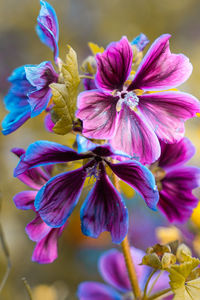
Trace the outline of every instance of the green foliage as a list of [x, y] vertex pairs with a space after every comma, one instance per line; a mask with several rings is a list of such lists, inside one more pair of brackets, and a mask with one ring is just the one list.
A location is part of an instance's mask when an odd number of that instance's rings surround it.
[[60, 79], [61, 83], [54, 83], [50, 85], [52, 91], [53, 97], [53, 101], [54, 105], [52, 111], [52, 119], [55, 124], [53, 131], [57, 134], [63, 135], [68, 133], [72, 130], [73, 126], [73, 122], [75, 118], [76, 105], [78, 90], [78, 88], [80, 81], [78, 69], [77, 56], [75, 51], [68, 45], [68, 52], [66, 56], [66, 63], [62, 63], [61, 68], [61, 72]]

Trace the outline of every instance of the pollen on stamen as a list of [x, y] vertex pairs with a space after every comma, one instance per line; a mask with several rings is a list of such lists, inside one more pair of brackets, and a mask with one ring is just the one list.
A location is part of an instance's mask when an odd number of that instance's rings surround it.
[[122, 106], [123, 103], [127, 105], [130, 109], [135, 110], [137, 106], [139, 103], [139, 99], [135, 93], [133, 92], [127, 92], [124, 96], [120, 95], [120, 98], [117, 103], [116, 108], [117, 112], [119, 112], [121, 110]]

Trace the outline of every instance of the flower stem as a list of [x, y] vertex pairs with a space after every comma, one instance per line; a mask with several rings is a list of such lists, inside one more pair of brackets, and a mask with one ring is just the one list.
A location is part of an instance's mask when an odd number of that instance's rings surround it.
[[169, 289], [168, 287], [168, 289], [163, 290], [156, 293], [149, 297], [148, 296], [148, 300], [153, 300], [158, 298], [164, 295], [170, 293], [168, 292], [172, 292], [170, 287]]
[[141, 298], [141, 292], [138, 281], [134, 264], [132, 260], [129, 243], [127, 236], [126, 236], [124, 240], [123, 240], [121, 244], [125, 261], [128, 273], [132, 288], [133, 292], [134, 295], [137, 300], [140, 300]]
[[149, 289], [148, 296], [150, 295], [155, 285], [159, 278], [163, 273], [163, 270], [159, 272], [159, 273], [152, 284], [151, 288]]
[[[127, 236], [126, 236], [122, 242], [121, 245], [125, 261], [127, 270], [131, 284], [133, 292], [134, 295], [136, 300], [140, 300], [141, 298], [141, 291], [139, 285], [135, 268], [131, 255], [129, 242]], [[120, 188], [119, 183], [117, 176], [113, 173], [113, 181], [114, 185], [119, 192], [120, 192]]]
[[94, 76], [86, 75], [79, 75], [80, 79], [94, 79]]
[[143, 299], [143, 300], [147, 299], [147, 294], [146, 296], [147, 292], [148, 285], [151, 279], [156, 272], [158, 270], [153, 270], [150, 274], [146, 282], [144, 290]]

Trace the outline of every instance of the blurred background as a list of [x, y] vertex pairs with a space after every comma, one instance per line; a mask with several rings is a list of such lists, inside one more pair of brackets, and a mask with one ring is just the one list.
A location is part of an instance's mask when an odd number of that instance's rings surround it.
[[[2, 203], [0, 219], [9, 249], [12, 263], [11, 273], [0, 297], [3, 300], [19, 300], [28, 299], [21, 277], [25, 277], [31, 286], [33, 293], [34, 300], [53, 300], [76, 299], [76, 289], [79, 282], [87, 280], [100, 280], [96, 264], [99, 256], [104, 249], [112, 247], [109, 235], [105, 233], [97, 240], [85, 238], [80, 231], [79, 208], [76, 208], [75, 213], [70, 217], [70, 221], [59, 243], [59, 258], [51, 265], [41, 265], [31, 262], [31, 257], [34, 245], [27, 237], [24, 230], [25, 226], [33, 217], [32, 213], [17, 210], [12, 200], [13, 196], [18, 192], [26, 189], [25, 185], [12, 177], [13, 169], [17, 163], [17, 158], [9, 152], [12, 147], [26, 147], [31, 143], [39, 139], [46, 139], [52, 141], [67, 142], [68, 136], [61, 137], [48, 133], [44, 128], [42, 115], [38, 117], [28, 121], [20, 129], [8, 136], [0, 135], [0, 187], [2, 194]], [[194, 67], [193, 73], [189, 80], [182, 86], [181, 90], [191, 93], [200, 99], [200, 4], [199, 0], [100, 0], [50, 0], [58, 16], [60, 28], [60, 36], [59, 45], [61, 58], [65, 58], [66, 44], [70, 44], [77, 52], [80, 64], [89, 53], [87, 43], [91, 41], [105, 47], [109, 42], [119, 40], [124, 34], [131, 40], [142, 32], [146, 34], [151, 43], [160, 35], [164, 33], [172, 33], [171, 44], [171, 50], [175, 53], [183, 53], [189, 57]], [[40, 7], [38, 0], [0, 0], [0, 116], [2, 120], [6, 113], [2, 101], [8, 90], [9, 86], [7, 78], [15, 67], [26, 64], [38, 64], [45, 60], [52, 60], [52, 52], [38, 40], [35, 30], [36, 20]], [[151, 213], [137, 197], [134, 201], [130, 197], [127, 201], [130, 211], [131, 232], [130, 237], [131, 243], [144, 249], [154, 243], [160, 226], [167, 226], [165, 219], [157, 212]], [[187, 121], [186, 134], [193, 142], [197, 148], [196, 156], [192, 159], [191, 164], [200, 166], [200, 119]], [[6, 259], [0, 244], [0, 281], [6, 269]]]

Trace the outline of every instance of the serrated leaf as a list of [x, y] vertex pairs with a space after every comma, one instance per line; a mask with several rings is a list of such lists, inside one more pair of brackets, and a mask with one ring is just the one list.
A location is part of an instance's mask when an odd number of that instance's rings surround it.
[[[200, 299], [199, 294], [200, 296], [200, 278], [197, 278], [193, 280], [187, 281], [189, 276], [198, 265], [199, 265], [200, 261], [199, 259], [193, 258], [191, 256], [190, 260], [179, 265], [174, 265], [169, 268], [168, 271], [171, 274], [169, 275], [170, 281], [170, 285], [175, 295], [174, 300], [193, 300]], [[197, 275], [198, 277], [198, 272]]]
[[98, 53], [103, 53], [104, 52], [104, 48], [97, 45], [97, 44], [90, 42], [89, 41], [88, 45], [91, 51], [94, 56]]
[[54, 105], [52, 111], [53, 120], [55, 123], [53, 130], [55, 133], [63, 135], [71, 131], [73, 123], [75, 116], [77, 96], [78, 92], [78, 88], [80, 81], [76, 52], [68, 45], [68, 52], [66, 56], [66, 63], [63, 63], [61, 69], [61, 73], [64, 83], [54, 83], [50, 85], [52, 91], [53, 97], [53, 101]]

